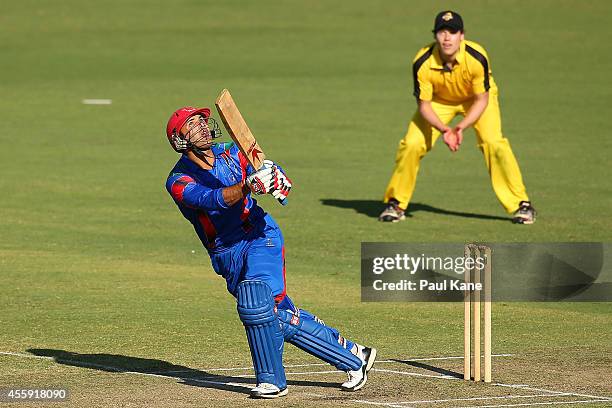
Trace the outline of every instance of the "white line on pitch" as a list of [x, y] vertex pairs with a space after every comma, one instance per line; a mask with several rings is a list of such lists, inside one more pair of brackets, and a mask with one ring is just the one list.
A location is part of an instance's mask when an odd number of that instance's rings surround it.
[[[533, 387], [523, 384], [512, 384], [494, 383], [490, 385], [505, 387], [516, 388], [533, 391], [546, 392], [552, 397], [560, 395], [563, 396], [571, 396], [591, 398], [599, 400], [603, 400], [612, 401], [612, 397], [601, 396], [585, 394], [570, 392], [550, 390], [546, 389]], [[462, 378], [444, 375], [439, 376], [422, 374], [402, 371], [372, 368], [372, 371], [412, 376], [426, 377], [431, 378], [451, 380], [459, 380]], [[394, 404], [398, 404], [396, 401]]]
[[[393, 404], [402, 404], [400, 403], [382, 402], [363, 400], [352, 400], [352, 402], [354, 402], [372, 405], [383, 406], [393, 406]], [[405, 406], [401, 406], [405, 408], [407, 407]]]
[[[221, 385], [227, 385], [231, 386], [245, 388], [246, 390], [250, 390], [253, 388], [243, 384], [230, 382], [212, 381], [208, 380], [190, 379], [183, 379], [181, 380], [190, 381], [204, 383], [216, 384]], [[170, 377], [173, 378], [175, 377]]]
[[[436, 357], [424, 358], [402, 359], [388, 360], [376, 361], [376, 364], [383, 363], [390, 363], [407, 362], [424, 361], [447, 360], [459, 359], [463, 360], [465, 356], [450, 356], [448, 357]], [[514, 356], [514, 354], [492, 354], [491, 357], [509, 357]]]
[[[484, 397], [459, 399], [419, 401], [401, 402], [381, 402], [362, 400], [352, 400], [352, 402], [362, 403], [371, 405], [384, 406], [399, 408], [410, 408], [410, 406], [406, 404], [434, 403], [439, 402], [470, 401], [517, 398], [528, 397], [543, 397], [540, 395], [525, 395], [523, 396]], [[606, 399], [592, 399], [590, 400], [568, 401], [536, 402], [512, 404], [480, 405], [465, 406], [459, 408], [485, 408], [508, 407], [530, 406], [539, 405], [558, 405], [582, 403], [594, 403], [609, 402], [612, 400]], [[554, 397], [550, 395], [544, 395], [547, 397]]]
[[[180, 370], [158, 371], [151, 372], [151, 374], [187, 373], [192, 372], [195, 370], [207, 371], [241, 371], [248, 370], [252, 371], [253, 367], [223, 367], [221, 368], [206, 368], [187, 370]], [[376, 364], [385, 363], [392, 363], [418, 361], [448, 360], [457, 359], [463, 359], [463, 356], [449, 356], [445, 357], [437, 357], [389, 360], [376, 361]], [[441, 376], [412, 373], [401, 371], [378, 369], [374, 369], [374, 371], [386, 372], [398, 374], [425, 377], [449, 379], [457, 379], [450, 376]], [[34, 358], [52, 360], [56, 360], [56, 357], [43, 356], [39, 356], [21, 353], [9, 352], [0, 352], [0, 354], [17, 356], [29, 358]], [[318, 366], [328, 366], [328, 363], [311, 363], [307, 364], [300, 364], [286, 365], [285, 368], [311, 367]], [[61, 360], [63, 361], [73, 363], [77, 365], [96, 367], [96, 364], [90, 363], [83, 363], [76, 361]], [[491, 357], [504, 357], [513, 356], [513, 354], [498, 354]], [[308, 374], [306, 373], [294, 373], [295, 375], [300, 374]], [[324, 373], [322, 372], [312, 372], [315, 373]], [[330, 373], [337, 371], [333, 370]]]
[[5, 355], [9, 355], [30, 358], [50, 360], [60, 364], [65, 364], [80, 367], [87, 367], [98, 368], [110, 371], [126, 373], [133, 373], [127, 370], [116, 367], [81, 361], [71, 360], [53, 357], [47, 356], [41, 356], [24, 354], [20, 353], [4, 352], [0, 352], [0, 354]]
[[327, 399], [327, 396], [319, 394], [309, 392], [305, 392], [300, 395], [313, 396], [319, 398], [323, 398]]
[[[126, 370], [121, 368], [92, 363], [62, 359], [57, 359], [53, 357], [45, 356], [28, 355], [28, 354], [8, 352], [0, 352], [0, 354], [30, 358], [35, 358], [39, 359], [52, 360], [60, 364], [65, 364], [77, 367], [86, 367], [99, 368], [105, 370], [125, 374], [130, 374], [160, 378], [164, 378], [177, 380], [190, 381], [203, 382], [217, 384], [237, 386], [245, 386], [236, 383], [215, 381], [211, 381], [203, 379], [184, 377], [170, 376], [152, 372], [150, 373]], [[244, 376], [237, 376], [242, 378], [255, 377], [253, 376], [246, 375]]]
[[[187, 373], [197, 371], [203, 371], [207, 372], [212, 371], [253, 371], [252, 367], [238, 367], [236, 368], [196, 368], [189, 370], [173, 370], [155, 371], [155, 373]], [[303, 374], [336, 373], [344, 373], [343, 371], [335, 370], [331, 370], [327, 371], [318, 371], [299, 373], [300, 372], [292, 373], [286, 373], [289, 374]], [[329, 366], [329, 364], [311, 364], [313, 365], [306, 364], [301, 365], [286, 365], [283, 367], [288, 368], [307, 367], [316, 366]]]
[[[243, 371], [247, 370], [249, 371], [253, 371], [253, 367], [236, 367], [234, 368], [196, 368], [188, 370], [179, 370], [159, 371], [159, 373], [172, 373], [193, 372], [194, 370], [207, 371]], [[290, 366], [285, 366], [286, 368]]]
[[[191, 382], [198, 382], [215, 384], [236, 386], [245, 388], [249, 389], [252, 388], [244, 384], [236, 383], [232, 382], [214, 381], [209, 380], [200, 378], [178, 377], [162, 375], [158, 374], [129, 371], [118, 371], [119, 373], [126, 374], [130, 374], [160, 378], [170, 379], [175, 380], [181, 380]], [[109, 370], [115, 367], [108, 367]], [[239, 376], [242, 378], [248, 376]]]
[[[450, 360], [459, 359], [463, 359], [463, 356], [450, 356], [446, 357], [440, 357], [418, 358], [407, 359], [385, 360], [376, 361], [376, 364], [389, 363], [401, 363], [421, 361]], [[252, 367], [224, 367], [222, 368], [204, 368], [198, 369], [204, 371], [229, 371], [252, 370]], [[285, 365], [285, 368], [312, 367], [319, 366], [327, 366], [330, 364], [324, 363], [308, 363], [306, 364], [297, 364]], [[491, 357], [507, 357], [514, 356], [514, 354], [496, 354]], [[190, 372], [192, 370], [177, 370], [173, 371], [164, 371], [162, 372], [169, 373]]]
[[393, 370], [372, 368], [372, 370], [371, 371], [387, 373], [398, 374], [403, 375], [423, 377], [432, 378], [447, 379], [454, 380], [458, 380], [459, 378], [451, 376], [445, 375], [432, 375], [424, 374], [409, 372]]
[[333, 373], [338, 374], [342, 374], [346, 375], [347, 374], [343, 371], [335, 370], [329, 370], [325, 371], [321, 371], [303, 372], [286, 372], [286, 375], [302, 375], [321, 374], [329, 374]]
[[12, 352], [0, 352], [1, 355], [17, 356], [22, 357], [28, 358], [39, 359], [53, 360], [56, 358], [49, 356], [40, 356], [28, 354]]
[[380, 402], [371, 401], [363, 400], [352, 400], [352, 402], [362, 403], [371, 405], [384, 406], [395, 408], [411, 408], [410, 406], [402, 405], [397, 405], [401, 403]]
[[83, 99], [82, 102], [82, 104], [91, 105], [108, 105], [112, 104], [112, 99]]
[[[53, 360], [61, 364], [63, 363], [78, 367], [86, 367], [99, 368], [107, 371], [111, 371], [126, 374], [132, 374], [150, 376], [161, 378], [167, 378], [194, 381], [199, 381], [219, 384], [223, 384], [236, 385], [236, 384], [225, 382], [218, 382], [206, 380], [201, 378], [217, 378], [212, 376], [204, 376], [199, 379], [197, 378], [164, 375], [164, 373], [170, 373], [170, 371], [162, 372], [142, 372], [126, 370], [118, 367], [104, 365], [93, 363], [63, 359], [55, 359], [54, 357], [30, 355], [20, 353], [4, 352], [0, 352], [0, 354], [40, 359]], [[286, 375], [308, 375], [315, 374], [344, 373], [337, 370], [327, 370], [323, 371], [303, 372], [287, 372]], [[255, 378], [255, 375], [234, 375], [234, 377], [245, 378]], [[181, 370], [180, 372], [194, 372], [194, 370], [189, 371], [185, 370]]]
[[520, 384], [508, 384], [496, 383], [492, 385], [504, 387], [516, 388], [525, 389], [533, 391], [547, 392], [553, 394], [568, 394], [572, 396], [577, 396], [598, 399], [606, 399], [612, 401], [612, 397], [597, 396], [593, 395], [577, 393], [561, 391], [557, 391], [540, 388], [532, 387], [528, 385]]
[[[194, 380], [197, 379], [212, 379], [220, 377], [216, 375], [205, 375], [193, 377], [189, 377], [175, 376], [165, 375], [159, 372], [143, 372], [123, 371], [117, 370], [118, 372], [125, 373], [129, 373], [158, 376], [159, 377]], [[345, 374], [344, 372], [336, 370], [328, 370], [326, 371], [300, 372], [286, 372], [286, 375], [301, 375], [324, 374]], [[256, 376], [252, 374], [234, 374], [231, 378], [256, 378]]]
[[475, 397], [467, 398], [440, 399], [426, 400], [405, 401], [397, 402], [393, 402], [393, 404], [430, 404], [451, 402], [460, 401], [477, 401], [484, 400], [507, 399], [532, 398], [541, 397], [561, 397], [574, 396], [570, 393], [568, 393], [550, 395], [552, 394], [540, 394], [518, 395], [496, 396]]
[[585, 403], [592, 403], [609, 402], [612, 400], [606, 399], [601, 400], [590, 400], [568, 401], [542, 402], [536, 402], [517, 404], [488, 405], [479, 405], [460, 407], [458, 408], [485, 408], [508, 407], [528, 406], [541, 405], [553, 405]]
[[[23, 357], [44, 359], [48, 360], [50, 359], [55, 361], [60, 364], [68, 364], [77, 367], [90, 367], [102, 369], [123, 374], [130, 374], [153, 377], [160, 378], [207, 383], [240, 387], [249, 389], [251, 388], [243, 384], [235, 383], [231, 382], [213, 381], [195, 378], [170, 376], [161, 374], [132, 371], [129, 371], [116, 367], [70, 360], [60, 359], [56, 359], [53, 357], [29, 355], [20, 353], [4, 352], [0, 352], [3, 355], [9, 355]], [[250, 376], [239, 376], [247, 378]]]

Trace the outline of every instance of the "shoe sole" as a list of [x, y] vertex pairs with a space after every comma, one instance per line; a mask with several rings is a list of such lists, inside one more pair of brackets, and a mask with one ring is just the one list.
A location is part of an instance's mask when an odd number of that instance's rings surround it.
[[405, 219], [405, 216], [404, 216], [397, 218], [389, 216], [385, 216], [378, 219], [379, 221], [384, 222], [390, 222], [395, 223], [401, 221]]
[[515, 216], [512, 220], [513, 223], [518, 224], [522, 224], [529, 225], [533, 224], [536, 220], [537, 212], [532, 207], [530, 213], [523, 215], [519, 214]]
[[354, 392], [359, 390], [364, 387], [367, 381], [367, 374], [373, 366], [376, 359], [377, 354], [377, 350], [375, 348], [371, 348], [369, 354], [366, 359], [366, 362], [363, 375], [363, 378], [358, 384], [351, 388], [341, 387], [342, 391]]
[[278, 392], [268, 394], [262, 393], [253, 393], [249, 396], [254, 399], [272, 399], [285, 396], [288, 394], [288, 389], [286, 388]]
[[377, 356], [377, 349], [373, 348], [371, 348], [370, 354], [367, 359], [366, 362], [366, 374], [369, 370], [370, 371], [373, 366]]
[[535, 219], [517, 218], [515, 218], [511, 221], [515, 224], [529, 225], [534, 224], [535, 220]]

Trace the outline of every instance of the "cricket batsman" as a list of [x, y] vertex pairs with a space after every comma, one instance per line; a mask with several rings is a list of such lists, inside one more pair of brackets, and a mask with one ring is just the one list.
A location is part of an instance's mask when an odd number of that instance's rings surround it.
[[[463, 131], [472, 125], [476, 131], [478, 147], [482, 151], [494, 191], [498, 199], [508, 213], [513, 215], [512, 222], [520, 224], [531, 224], [535, 222], [536, 212], [528, 198], [519, 167], [508, 141], [502, 134], [498, 94], [498, 89], [492, 76], [490, 62], [486, 52], [478, 43], [465, 40], [462, 16], [453, 11], [442, 11], [435, 17], [433, 33], [436, 41], [418, 51], [413, 63], [414, 96], [417, 100], [418, 108], [409, 125], [407, 133], [399, 144], [395, 161], [395, 167], [384, 196], [384, 201], [387, 205], [378, 220], [385, 222], [395, 222], [405, 219], [405, 212], [414, 191], [420, 161], [433, 146], [440, 134], [452, 152], [457, 152], [463, 140]], [[454, 128], [447, 126], [456, 115], [464, 116]]]
[[342, 390], [355, 391], [363, 388], [376, 357], [376, 349], [363, 346], [342, 337], [337, 330], [326, 325], [313, 314], [296, 306], [287, 294], [285, 275], [285, 251], [282, 233], [275, 221], [257, 203], [253, 195], [269, 194], [279, 200], [285, 200], [293, 185], [281, 167], [270, 161], [265, 161], [262, 168], [256, 172], [234, 143], [213, 143], [213, 139], [222, 135], [217, 122], [211, 118], [209, 108], [182, 107], [173, 113], [167, 122], [166, 135], [171, 145], [181, 156], [167, 178], [166, 187], [181, 213], [192, 225], [209, 255], [214, 271], [226, 280], [228, 291], [236, 298], [238, 315], [244, 325], [255, 371], [257, 384], [251, 391], [252, 398], [276, 398], [287, 394], [287, 382], [282, 361], [284, 342], [288, 342], [347, 373], [349, 379], [340, 386]]

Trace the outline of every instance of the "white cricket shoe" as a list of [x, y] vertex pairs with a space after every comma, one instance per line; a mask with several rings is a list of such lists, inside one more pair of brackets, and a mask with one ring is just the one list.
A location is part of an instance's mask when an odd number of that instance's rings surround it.
[[361, 368], [357, 370], [347, 372], [348, 376], [348, 380], [340, 386], [343, 391], [356, 391], [364, 387], [367, 381], [367, 374], [374, 364], [376, 357], [378, 351], [374, 348], [370, 348], [355, 344], [357, 351], [356, 355], [363, 361]]
[[288, 390], [286, 387], [282, 390], [274, 384], [266, 383], [260, 383], [255, 388], [251, 389], [250, 396], [253, 398], [260, 398], [271, 399], [284, 396], [288, 394]]

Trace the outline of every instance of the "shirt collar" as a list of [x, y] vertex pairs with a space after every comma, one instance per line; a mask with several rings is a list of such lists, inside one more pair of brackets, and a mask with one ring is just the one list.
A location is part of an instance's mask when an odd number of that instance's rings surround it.
[[216, 143], [212, 143], [211, 150], [215, 157], [215, 161], [213, 167], [208, 170], [202, 169], [199, 165], [193, 162], [184, 152], [179, 160], [183, 165], [187, 166], [189, 170], [195, 173], [205, 171], [211, 171], [217, 166], [217, 162], [219, 150], [219, 145]]
[[[436, 69], [440, 69], [440, 70], [444, 69], [444, 62], [441, 57], [439, 52], [439, 48], [437, 43], [435, 43], [434, 48], [432, 54], [433, 58], [431, 62], [431, 68]], [[461, 65], [462, 61], [464, 61], [465, 47], [465, 41], [463, 40], [460, 44], [459, 50], [456, 56], [456, 64]]]
[[182, 155], [179, 161], [184, 165], [191, 171], [193, 172], [197, 172], [198, 170], [202, 170], [197, 164], [190, 160], [188, 156], [186, 154], [182, 154]]

